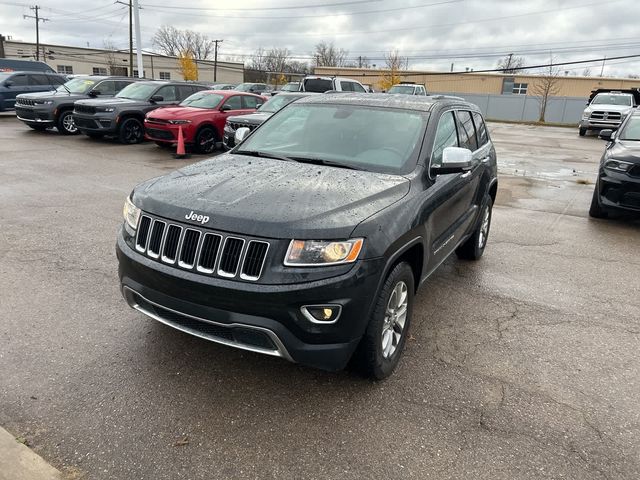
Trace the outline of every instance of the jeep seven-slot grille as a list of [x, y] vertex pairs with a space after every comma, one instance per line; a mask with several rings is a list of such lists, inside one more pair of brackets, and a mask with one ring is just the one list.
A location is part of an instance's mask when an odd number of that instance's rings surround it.
[[17, 98], [16, 103], [16, 105], [20, 105], [33, 106], [35, 105], [35, 101], [31, 99], [19, 98]]
[[84, 105], [75, 103], [74, 108], [75, 112], [80, 113], [95, 114], [96, 112], [96, 107], [92, 106]]
[[256, 281], [261, 277], [269, 248], [269, 243], [261, 240], [251, 240], [232, 235], [227, 236], [190, 227], [171, 224], [159, 219], [155, 219], [147, 215], [142, 215], [138, 225], [135, 248], [149, 257], [171, 265], [209, 275], [213, 274], [226, 278], [238, 278], [249, 281]]

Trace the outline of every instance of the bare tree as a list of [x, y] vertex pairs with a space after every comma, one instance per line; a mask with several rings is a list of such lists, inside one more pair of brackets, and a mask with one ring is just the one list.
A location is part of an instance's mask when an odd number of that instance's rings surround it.
[[592, 70], [590, 67], [586, 67], [582, 72], [582, 76], [587, 77], [593, 76], [592, 75]]
[[265, 55], [265, 69], [270, 72], [275, 72], [282, 73], [287, 69], [287, 65], [289, 60], [290, 54], [289, 50], [285, 48], [271, 48]]
[[504, 73], [514, 74], [520, 72], [525, 63], [524, 58], [520, 56], [516, 56], [513, 54], [509, 54], [499, 60], [497, 66], [500, 70], [501, 68]]
[[399, 71], [407, 70], [409, 62], [407, 57], [400, 56], [397, 49], [388, 52], [385, 56], [385, 67], [386, 69], [382, 75], [382, 78], [379, 84], [382, 90], [386, 90], [395, 84], [400, 83], [401, 79]]
[[185, 52], [192, 52], [196, 60], [202, 60], [211, 57], [214, 51], [214, 42], [205, 35], [189, 30], [180, 30], [168, 25], [163, 25], [158, 29], [153, 38], [153, 45], [157, 48], [164, 54], [170, 56], [178, 56]]
[[314, 59], [314, 65], [320, 67], [325, 66], [340, 67], [344, 66], [349, 51], [334, 46], [333, 42], [329, 43], [322, 41], [315, 46]]
[[539, 78], [530, 89], [532, 94], [538, 96], [538, 100], [540, 105], [540, 109], [539, 122], [545, 122], [545, 116], [549, 100], [549, 98], [558, 94], [559, 90], [559, 83], [561, 71], [560, 67], [554, 67], [553, 63], [553, 58], [551, 58], [550, 64], [545, 69]]
[[109, 75], [127, 75], [126, 68], [120, 62], [119, 64], [116, 55], [117, 50], [111, 40], [104, 40], [103, 47], [106, 51], [105, 57], [105, 61], [108, 67], [108, 71]]

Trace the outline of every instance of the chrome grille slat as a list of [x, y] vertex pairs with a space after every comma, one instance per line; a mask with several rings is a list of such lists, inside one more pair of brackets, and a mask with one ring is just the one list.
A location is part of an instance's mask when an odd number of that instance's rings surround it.
[[260, 279], [263, 273], [270, 246], [268, 241], [208, 231], [194, 226], [182, 225], [144, 213], [140, 217], [135, 239], [135, 249], [146, 256], [159, 262], [206, 275], [237, 279], [254, 282]]

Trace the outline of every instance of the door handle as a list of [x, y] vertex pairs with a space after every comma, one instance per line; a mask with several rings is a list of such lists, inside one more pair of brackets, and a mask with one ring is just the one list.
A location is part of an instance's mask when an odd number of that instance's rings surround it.
[[460, 178], [465, 178], [465, 179], [469, 177], [471, 175], [471, 171], [470, 170], [460, 176]]
[[491, 157], [489, 156], [487, 156], [481, 159], [482, 164], [483, 163], [488, 163]]

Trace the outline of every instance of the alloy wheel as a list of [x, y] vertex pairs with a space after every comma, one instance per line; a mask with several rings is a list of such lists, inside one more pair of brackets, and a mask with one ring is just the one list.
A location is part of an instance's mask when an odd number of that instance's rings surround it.
[[389, 298], [385, 313], [382, 329], [381, 342], [383, 358], [390, 359], [396, 351], [403, 335], [407, 317], [408, 309], [408, 289], [405, 282], [399, 281], [395, 286]]
[[71, 114], [67, 114], [63, 117], [62, 122], [63, 127], [67, 132], [72, 133], [76, 133], [78, 130], [73, 119], [73, 115]]

